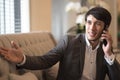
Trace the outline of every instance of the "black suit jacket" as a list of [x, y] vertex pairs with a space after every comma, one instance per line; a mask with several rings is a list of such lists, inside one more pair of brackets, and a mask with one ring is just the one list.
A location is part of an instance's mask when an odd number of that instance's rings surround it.
[[[26, 63], [20, 68], [35, 69], [45, 69], [50, 67], [59, 61], [60, 61], [58, 75], [57, 80], [81, 80], [82, 73], [83, 71], [85, 56], [85, 51], [86, 47], [85, 36], [84, 34], [79, 34], [76, 36], [72, 36], [68, 35], [66, 36], [61, 40], [60, 41], [57, 46], [47, 53], [46, 55], [42, 56], [36, 56], [38, 57], [32, 56], [34, 57], [27, 56], [26, 59]], [[97, 51], [96, 64], [96, 80], [104, 80], [107, 73], [108, 75], [110, 80], [120, 80], [120, 66], [116, 59], [115, 60], [114, 64], [110, 66], [106, 61], [104, 58], [104, 53], [102, 49], [101, 44]]]

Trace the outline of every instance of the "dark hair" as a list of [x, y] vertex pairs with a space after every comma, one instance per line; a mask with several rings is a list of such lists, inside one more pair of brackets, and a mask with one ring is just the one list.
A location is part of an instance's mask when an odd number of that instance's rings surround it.
[[92, 15], [97, 19], [103, 21], [105, 24], [105, 29], [107, 27], [108, 28], [111, 22], [111, 18], [112, 18], [110, 13], [107, 9], [100, 7], [95, 7], [91, 9], [86, 13], [85, 17], [85, 21], [87, 21], [87, 19], [88, 15]]

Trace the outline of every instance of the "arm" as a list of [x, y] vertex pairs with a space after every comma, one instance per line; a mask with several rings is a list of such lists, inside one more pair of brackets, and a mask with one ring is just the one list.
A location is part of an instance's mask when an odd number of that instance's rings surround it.
[[35, 69], [45, 69], [50, 67], [62, 59], [60, 58], [62, 57], [67, 46], [68, 38], [66, 35], [65, 37], [64, 37], [60, 40], [56, 46], [56, 47], [49, 51], [50, 52], [45, 53], [45, 55], [41, 56], [26, 56], [26, 61], [24, 65], [18, 67], [20, 68]]
[[[26, 56], [26, 60], [24, 65], [20, 66], [21, 68], [34, 69], [44, 69], [50, 67], [56, 63], [61, 59], [62, 55], [63, 54], [65, 49], [67, 45], [68, 37], [66, 36], [61, 40], [60, 41], [56, 47], [51, 50], [46, 54], [42, 56]], [[12, 48], [5, 48], [1, 47], [0, 50], [0, 54], [4, 56], [5, 59], [9, 61], [17, 64], [21, 63], [24, 59], [23, 53], [20, 47], [18, 46], [13, 42], [10, 44], [14, 47]]]
[[107, 62], [108, 72], [110, 80], [120, 80], [120, 66], [119, 62], [115, 59], [113, 64], [111, 65], [110, 66]]
[[[120, 80], [120, 65], [116, 59], [114, 58], [116, 57], [112, 57], [111, 59], [111, 56], [115, 54], [114, 53], [112, 50], [112, 42], [113, 44], [112, 38], [108, 31], [104, 31], [105, 34], [102, 34], [102, 39], [104, 39], [108, 42], [107, 43], [106, 45], [103, 44], [102, 48], [103, 46], [103, 50], [105, 54], [104, 53], [106, 62], [108, 69], [108, 73], [110, 80]], [[112, 64], [111, 65], [111, 63], [112, 63]]]

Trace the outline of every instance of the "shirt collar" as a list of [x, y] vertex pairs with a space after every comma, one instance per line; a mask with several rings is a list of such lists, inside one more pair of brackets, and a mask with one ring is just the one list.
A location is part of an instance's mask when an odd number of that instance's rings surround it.
[[[86, 35], [85, 36], [86, 43], [88, 47], [92, 47]], [[98, 48], [100, 45], [100, 40], [99, 42], [95, 49], [99, 49]]]

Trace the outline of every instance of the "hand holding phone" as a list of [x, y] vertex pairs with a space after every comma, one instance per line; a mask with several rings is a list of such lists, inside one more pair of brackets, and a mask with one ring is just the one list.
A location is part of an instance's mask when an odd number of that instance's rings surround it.
[[112, 38], [107, 28], [105, 30], [104, 28], [101, 36], [101, 37], [103, 45], [102, 47], [104, 52], [106, 56], [113, 54], [112, 49], [112, 41], [113, 43]]

